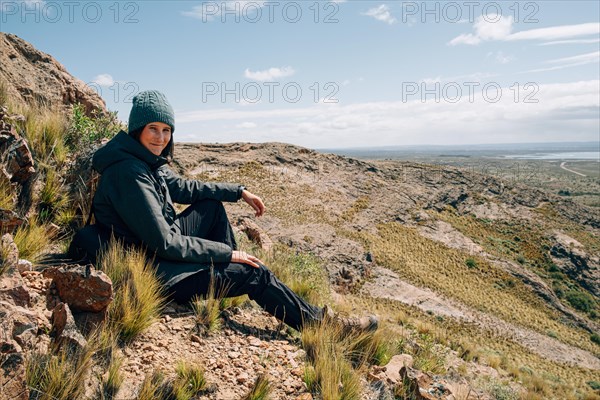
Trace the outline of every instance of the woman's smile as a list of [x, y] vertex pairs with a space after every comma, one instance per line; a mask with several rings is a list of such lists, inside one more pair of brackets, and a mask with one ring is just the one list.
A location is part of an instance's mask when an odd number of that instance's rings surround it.
[[140, 135], [139, 140], [142, 145], [155, 155], [160, 156], [162, 152], [167, 146], [171, 139], [171, 127], [165, 123], [159, 122], [152, 122], [145, 126]]

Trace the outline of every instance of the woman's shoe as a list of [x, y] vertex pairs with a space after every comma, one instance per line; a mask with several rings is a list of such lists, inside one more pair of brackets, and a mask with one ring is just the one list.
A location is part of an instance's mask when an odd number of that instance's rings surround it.
[[323, 319], [337, 324], [346, 332], [352, 332], [356, 333], [363, 332], [371, 332], [378, 329], [378, 320], [377, 316], [373, 315], [357, 318], [359, 317], [344, 317], [334, 311], [327, 304], [323, 308]]

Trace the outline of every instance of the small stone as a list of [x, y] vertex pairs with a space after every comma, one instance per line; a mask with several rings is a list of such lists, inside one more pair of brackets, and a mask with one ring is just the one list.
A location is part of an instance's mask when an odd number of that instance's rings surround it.
[[200, 344], [204, 343], [203, 342], [202, 338], [201, 338], [197, 335], [196, 334], [192, 334], [191, 337], [191, 341]]
[[236, 381], [239, 383], [244, 383], [248, 381], [249, 377], [248, 373], [244, 372], [242, 372], [237, 376]]
[[[29, 272], [33, 270], [33, 266], [31, 262], [27, 260], [23, 259], [19, 259], [17, 263], [17, 267], [18, 271], [22, 274], [25, 272]], [[33, 278], [30, 275], [29, 278]]]

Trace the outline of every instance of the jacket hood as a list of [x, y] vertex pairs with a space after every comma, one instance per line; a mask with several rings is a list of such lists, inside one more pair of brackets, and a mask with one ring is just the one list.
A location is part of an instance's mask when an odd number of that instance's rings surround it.
[[95, 170], [101, 174], [110, 166], [125, 160], [138, 159], [148, 164], [153, 170], [167, 163], [167, 160], [163, 157], [154, 155], [140, 143], [124, 131], [121, 130], [118, 134], [105, 145], [98, 149], [94, 154], [92, 160], [92, 165]]

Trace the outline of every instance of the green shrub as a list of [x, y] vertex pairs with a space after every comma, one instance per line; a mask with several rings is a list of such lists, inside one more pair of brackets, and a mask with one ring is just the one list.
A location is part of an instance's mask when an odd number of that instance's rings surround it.
[[600, 345], [600, 335], [596, 333], [594, 333], [590, 336], [590, 340], [594, 343]]
[[465, 263], [468, 268], [476, 268], [478, 264], [477, 263], [475, 259], [471, 257], [470, 257], [466, 259]]
[[586, 312], [590, 312], [595, 308], [595, 304], [594, 300], [591, 295], [587, 293], [575, 290], [570, 290], [566, 295], [566, 299], [571, 305], [571, 306], [580, 311]]
[[110, 112], [106, 115], [103, 115], [97, 110], [92, 111], [92, 117], [86, 115], [84, 106], [79, 103], [73, 106], [66, 135], [66, 145], [72, 150], [79, 150], [83, 147], [87, 147], [100, 140], [106, 138], [110, 139], [123, 128], [126, 128], [118, 121], [116, 112]]

